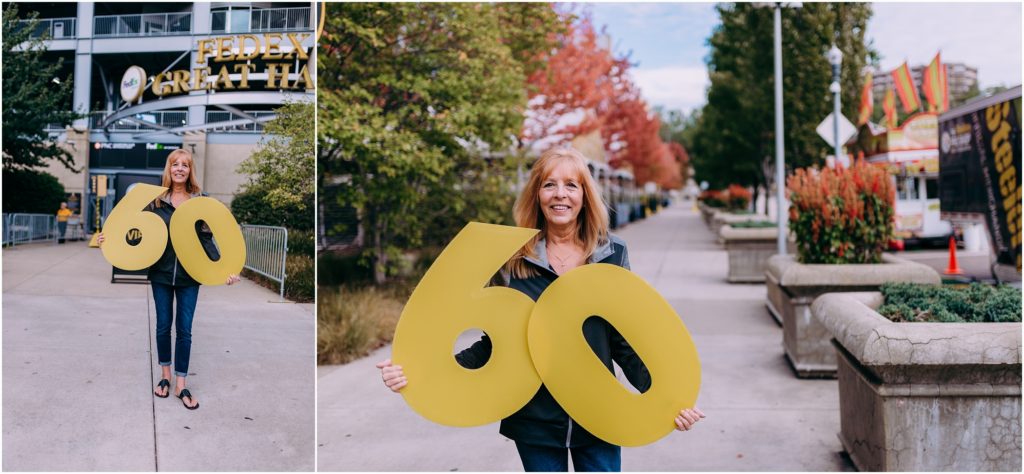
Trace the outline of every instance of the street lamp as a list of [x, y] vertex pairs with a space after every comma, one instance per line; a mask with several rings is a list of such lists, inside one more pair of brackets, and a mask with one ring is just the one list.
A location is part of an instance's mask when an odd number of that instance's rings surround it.
[[776, 154], [775, 173], [777, 212], [777, 253], [785, 256], [787, 235], [786, 228], [786, 213], [783, 209], [785, 182], [784, 155], [784, 144], [782, 70], [781, 7], [802, 8], [802, 2], [774, 2], [772, 3], [754, 3], [754, 7], [763, 7], [772, 6], [774, 10], [774, 67], [775, 77], [774, 81], [775, 117], [775, 128]]
[[841, 163], [840, 159], [841, 147], [839, 128], [839, 122], [841, 114], [840, 109], [840, 78], [841, 74], [840, 72], [843, 54], [834, 43], [828, 53], [828, 60], [832, 67], [832, 82], [830, 86], [830, 90], [834, 95], [834, 110], [833, 114], [834, 124], [834, 154], [836, 163]]

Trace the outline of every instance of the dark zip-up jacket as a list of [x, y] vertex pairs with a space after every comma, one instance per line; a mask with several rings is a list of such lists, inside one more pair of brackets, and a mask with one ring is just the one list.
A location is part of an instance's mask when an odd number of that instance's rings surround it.
[[[577, 447], [598, 443], [599, 439], [576, 424], [552, 396], [545, 386], [541, 385], [534, 397], [519, 410], [501, 422], [500, 433], [515, 441], [533, 445], [553, 447]], [[602, 318], [589, 318], [584, 322], [583, 329], [584, 337], [597, 356], [613, 374], [613, 361], [619, 365], [632, 385], [643, 393], [651, 384], [650, 375], [639, 357], [617, 330]], [[545, 242], [542, 238], [536, 245], [535, 252], [539, 257], [525, 259], [539, 271], [538, 276], [522, 279], [514, 278], [508, 279], [507, 286], [523, 293], [536, 301], [544, 291], [558, 276], [547, 260]], [[629, 269], [628, 255], [625, 243], [617, 237], [610, 235], [609, 241], [598, 247], [587, 263], [604, 263], [617, 265]], [[492, 347], [490, 338], [485, 334], [480, 341], [455, 356], [459, 364], [468, 368], [481, 368], [490, 356]]]
[[[196, 286], [200, 284], [190, 276], [178, 260], [170, 238], [169, 237], [165, 249], [159, 260], [148, 269], [148, 279], [152, 282], [175, 286]], [[195, 228], [201, 244], [208, 257], [214, 261], [220, 258], [211, 229], [201, 221], [197, 221]], [[160, 196], [162, 203], [160, 207], [155, 206], [155, 201], [146, 206], [145, 210], [156, 214], [163, 220], [166, 227], [170, 229], [170, 221], [175, 209], [169, 198], [165, 196]], [[190, 197], [207, 196], [204, 194], [194, 194]]]

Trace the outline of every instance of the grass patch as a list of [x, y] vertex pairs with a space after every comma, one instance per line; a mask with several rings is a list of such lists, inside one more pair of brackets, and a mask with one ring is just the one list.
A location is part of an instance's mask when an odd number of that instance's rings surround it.
[[342, 286], [330, 288], [321, 287], [317, 299], [317, 358], [318, 364], [341, 364], [357, 359], [390, 342], [404, 305], [413, 287], [404, 281], [389, 286], [381, 288], [371, 286], [352, 288]]
[[885, 303], [877, 312], [895, 322], [1021, 322], [1021, 290], [1008, 286], [995, 287], [976, 283], [963, 287], [901, 283], [886, 283], [881, 288]]

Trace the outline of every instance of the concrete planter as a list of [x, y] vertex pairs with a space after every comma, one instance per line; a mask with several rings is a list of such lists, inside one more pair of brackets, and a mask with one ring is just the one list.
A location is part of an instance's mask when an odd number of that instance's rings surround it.
[[699, 200], [698, 207], [701, 213], [703, 219], [706, 225], [711, 226], [712, 220], [715, 215], [723, 210], [723, 208], [718, 208], [709, 206]]
[[761, 228], [735, 228], [729, 225], [723, 225], [720, 231], [720, 239], [723, 243], [728, 253], [729, 268], [727, 280], [732, 283], [764, 282], [768, 259], [778, 253], [777, 242], [778, 231], [775, 227]]
[[[721, 228], [725, 225], [730, 225], [743, 222], [762, 221], [767, 221], [769, 220], [767, 216], [758, 214], [737, 214], [724, 211], [720, 211], [713, 215], [709, 225], [712, 232], [717, 235], [720, 235]], [[723, 243], [720, 239], [719, 243]]]
[[811, 314], [811, 304], [815, 298], [825, 293], [875, 291], [885, 282], [904, 282], [928, 284], [941, 284], [940, 275], [928, 266], [894, 257], [886, 254], [881, 264], [802, 264], [797, 262], [794, 255], [777, 255], [770, 258], [766, 272], [767, 306], [770, 313], [783, 326], [783, 344], [786, 355], [798, 377], [816, 377], [833, 378], [836, 374], [836, 355], [830, 343], [831, 335]]
[[882, 303], [881, 293], [838, 293], [823, 295], [812, 304], [815, 317], [834, 337], [833, 343], [839, 358], [838, 374], [841, 420], [840, 439], [858, 469], [864, 471], [1021, 471], [1021, 323], [893, 323], [875, 311]]

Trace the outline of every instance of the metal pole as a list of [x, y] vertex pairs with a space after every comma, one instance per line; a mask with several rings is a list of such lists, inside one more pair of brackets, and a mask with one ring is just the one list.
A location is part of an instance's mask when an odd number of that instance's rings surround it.
[[785, 185], [784, 158], [784, 141], [782, 80], [782, 60], [781, 21], [781, 4], [776, 2], [774, 12], [774, 58], [775, 80], [775, 122], [776, 171], [775, 175], [777, 208], [777, 224], [778, 234], [777, 241], [779, 255], [786, 255], [786, 211], [783, 207]]
[[833, 74], [833, 82], [830, 87], [834, 95], [834, 110], [833, 114], [834, 120], [834, 155], [836, 163], [840, 163], [841, 143], [839, 133], [839, 120], [841, 112], [840, 101], [841, 103], [840, 90], [840, 77], [841, 73], [839, 64], [832, 64]]
[[840, 103], [841, 97], [840, 99], [838, 76], [835, 83], [834, 102], [834, 149], [836, 164], [841, 163], [840, 159], [841, 147], [839, 132]]

